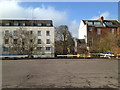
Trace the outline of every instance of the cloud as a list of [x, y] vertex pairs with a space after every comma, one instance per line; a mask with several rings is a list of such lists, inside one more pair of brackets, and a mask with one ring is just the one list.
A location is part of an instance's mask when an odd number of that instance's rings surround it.
[[[99, 15], [102, 16], [103, 16], [105, 20], [106, 19], [110, 19], [110, 13], [107, 11]], [[99, 16], [93, 16], [91, 19], [95, 20], [99, 18]], [[99, 10], [99, 12], [100, 12], [100, 11]]]
[[72, 32], [73, 37], [78, 37], [78, 33], [79, 23], [81, 22], [78, 22], [75, 20], [71, 21], [69, 24], [69, 28], [70, 32]]
[[54, 7], [50, 6], [46, 6], [43, 4], [40, 6], [35, 8], [33, 7], [29, 7], [25, 8], [21, 6], [20, 6], [19, 2], [14, 0], [10, 1], [6, 1], [2, 0], [0, 3], [0, 18], [5, 19], [31, 19], [46, 20], [53, 20], [54, 27], [55, 26], [64, 25], [68, 25], [69, 29], [71, 32], [73, 36], [77, 36], [78, 27], [79, 27], [78, 23], [75, 20], [71, 21], [68, 20], [68, 15], [66, 11], [60, 11], [55, 9]]
[[0, 18], [11, 18], [9, 19], [14, 18], [15, 20], [15, 18], [19, 19], [17, 18], [21, 19], [19, 18], [24, 19], [32, 19], [30, 18], [34, 19], [47, 20], [53, 20], [55, 24], [55, 25], [62, 24], [63, 20], [65, 22], [67, 22], [67, 13], [64, 11], [60, 11], [56, 10], [52, 7], [48, 6], [46, 8], [46, 6], [42, 4], [41, 7], [34, 8], [32, 7], [24, 8], [18, 4], [18, 2], [14, 0], [10, 1], [1, 1], [0, 4], [0, 9], [1, 7], [0, 12]]

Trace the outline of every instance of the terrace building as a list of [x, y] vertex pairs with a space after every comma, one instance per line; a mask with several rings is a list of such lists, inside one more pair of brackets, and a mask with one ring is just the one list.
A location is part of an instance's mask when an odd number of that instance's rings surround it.
[[[1, 20], [0, 23], [0, 28], [2, 32], [2, 40], [3, 54], [29, 54], [31, 53], [36, 57], [54, 57], [54, 27], [52, 21], [53, 20]], [[22, 51], [27, 51], [23, 53], [23, 52], [20, 53], [20, 48], [21, 50]], [[15, 48], [13, 50], [13, 47], [17, 47]], [[31, 52], [28, 50], [29, 48], [31, 51]], [[29, 44], [30, 45], [25, 45], [25, 44]], [[18, 51], [19, 49], [19, 53]]]
[[96, 41], [99, 41], [101, 36], [104, 36], [109, 32], [115, 35], [120, 35], [120, 22], [117, 20], [104, 20], [104, 17], [102, 16], [100, 17], [96, 20], [81, 20], [80, 26], [79, 29], [79, 39], [84, 39], [87, 47], [88, 48], [90, 49], [93, 45], [94, 43], [95, 45]]

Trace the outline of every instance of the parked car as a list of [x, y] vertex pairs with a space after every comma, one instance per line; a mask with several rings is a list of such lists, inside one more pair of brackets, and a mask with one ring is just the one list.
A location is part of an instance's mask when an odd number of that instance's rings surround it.
[[100, 53], [100, 56], [107, 57], [114, 57], [115, 56], [114, 53], [110, 52], [106, 52], [104, 53]]

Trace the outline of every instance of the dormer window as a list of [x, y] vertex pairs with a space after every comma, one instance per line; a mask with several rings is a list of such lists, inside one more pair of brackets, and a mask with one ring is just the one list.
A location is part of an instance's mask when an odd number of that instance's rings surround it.
[[47, 23], [46, 26], [51, 26], [51, 24], [49, 23]]
[[22, 26], [25, 26], [25, 23], [22, 23]]
[[88, 25], [93, 25], [93, 22], [88, 22]]
[[103, 22], [108, 25], [112, 25], [112, 22]]
[[14, 26], [18, 26], [18, 23], [14, 23]]
[[42, 26], [42, 24], [40, 23], [36, 24], [39, 26]]
[[30, 26], [34, 26], [34, 23], [31, 23]]
[[102, 23], [98, 22], [94, 22], [94, 25], [100, 25]]
[[9, 23], [5, 23], [5, 26], [9, 26], [11, 24]]
[[2, 26], [2, 23], [0, 23], [0, 26]]

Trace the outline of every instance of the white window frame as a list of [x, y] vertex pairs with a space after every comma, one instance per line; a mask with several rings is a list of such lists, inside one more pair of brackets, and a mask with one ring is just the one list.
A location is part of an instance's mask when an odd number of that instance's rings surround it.
[[97, 28], [97, 34], [100, 35], [101, 33], [101, 29], [99, 28]]
[[49, 30], [49, 35], [47, 35], [48, 29], [46, 32], [46, 36], [50, 36], [50, 32]]
[[40, 31], [40, 35], [39, 34], [38, 32], [38, 37], [39, 35], [40, 37], [42, 34], [41, 30], [38, 30], [39, 33]]

